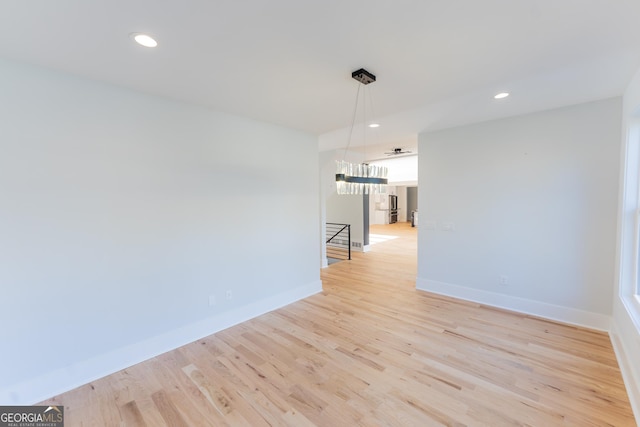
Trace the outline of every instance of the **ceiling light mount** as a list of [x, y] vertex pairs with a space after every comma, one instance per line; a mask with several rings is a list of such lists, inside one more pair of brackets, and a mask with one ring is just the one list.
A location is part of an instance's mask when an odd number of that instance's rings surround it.
[[359, 70], [352, 72], [352, 78], [353, 78], [358, 81], [364, 85], [366, 85], [376, 81], [376, 76], [369, 72], [363, 68], [359, 69]]
[[411, 151], [405, 150], [401, 148], [393, 148], [392, 151], [384, 153], [388, 156], [393, 156], [405, 154], [410, 154], [413, 152]]

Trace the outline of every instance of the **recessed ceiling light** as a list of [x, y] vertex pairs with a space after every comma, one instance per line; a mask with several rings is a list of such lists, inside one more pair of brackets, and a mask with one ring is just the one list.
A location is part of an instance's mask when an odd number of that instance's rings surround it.
[[372, 128], [376, 128], [380, 127], [380, 124], [376, 123], [373, 123], [369, 124], [369, 127]]
[[509, 96], [509, 93], [507, 92], [502, 92], [497, 94], [493, 97], [496, 99], [501, 99], [505, 98]]
[[143, 46], [153, 48], [151, 47], [156, 47], [158, 44], [156, 40], [152, 37], [149, 35], [141, 33], [132, 33], [130, 36], [139, 44]]

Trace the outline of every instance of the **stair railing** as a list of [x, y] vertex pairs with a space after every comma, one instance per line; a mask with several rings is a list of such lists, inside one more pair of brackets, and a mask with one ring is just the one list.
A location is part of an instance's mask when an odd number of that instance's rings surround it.
[[326, 249], [328, 258], [351, 260], [351, 243], [350, 224], [328, 223], [326, 225]]

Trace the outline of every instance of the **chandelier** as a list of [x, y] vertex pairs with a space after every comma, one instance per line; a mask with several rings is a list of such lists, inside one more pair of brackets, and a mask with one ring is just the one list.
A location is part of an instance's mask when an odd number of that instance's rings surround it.
[[[387, 168], [382, 166], [370, 165], [366, 163], [357, 164], [345, 161], [343, 157], [343, 160], [337, 162], [336, 179], [337, 193], [341, 195], [354, 195], [367, 194], [386, 193], [387, 177]], [[372, 74], [364, 69], [360, 69], [352, 73], [352, 77], [359, 82], [350, 134], [347, 146], [345, 149], [345, 157], [351, 142], [360, 96], [360, 88], [376, 81], [376, 77]], [[363, 109], [366, 118], [366, 106], [363, 105]], [[369, 127], [376, 127], [378, 126], [370, 123]], [[363, 128], [367, 121], [363, 120]]]

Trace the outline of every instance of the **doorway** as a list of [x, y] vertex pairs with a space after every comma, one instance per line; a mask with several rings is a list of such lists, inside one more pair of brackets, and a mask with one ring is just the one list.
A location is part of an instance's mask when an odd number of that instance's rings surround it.
[[[369, 205], [370, 216], [369, 214], [370, 223], [367, 229], [369, 250], [374, 251], [383, 250], [388, 251], [392, 251], [396, 244], [390, 243], [397, 239], [417, 239], [417, 228], [412, 226], [412, 222], [411, 213], [418, 209], [418, 196], [417, 185], [390, 185], [387, 189], [387, 194], [377, 194], [372, 196]], [[391, 200], [397, 200], [397, 222], [390, 221], [389, 216], [392, 206]], [[417, 253], [413, 253], [412, 256], [417, 256]], [[404, 248], [402, 251], [406, 252]]]
[[408, 216], [406, 220], [410, 221], [413, 225], [417, 225], [417, 221], [413, 221], [413, 213], [418, 211], [418, 189], [417, 185], [412, 187], [407, 187], [407, 202], [406, 211]]

